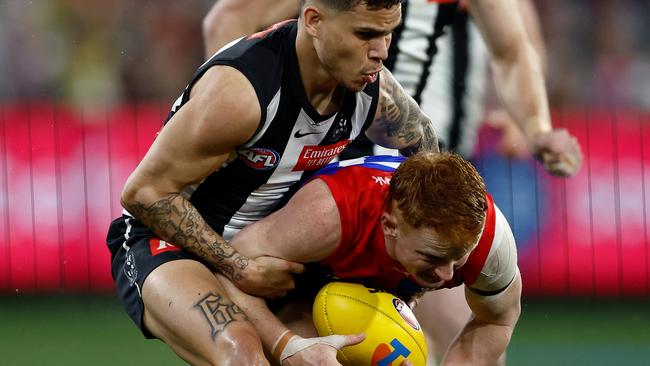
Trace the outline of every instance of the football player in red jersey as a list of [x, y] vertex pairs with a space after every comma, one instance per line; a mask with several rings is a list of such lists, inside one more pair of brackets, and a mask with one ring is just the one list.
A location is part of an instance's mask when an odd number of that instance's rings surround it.
[[372, 287], [384, 288], [410, 302], [425, 292], [465, 285], [465, 297], [473, 316], [454, 341], [442, 361], [442, 365], [492, 365], [500, 358], [508, 344], [520, 312], [521, 281], [518, 269], [515, 241], [506, 219], [487, 193], [482, 179], [471, 164], [456, 154], [423, 152], [409, 158], [378, 156], [340, 162], [324, 168], [299, 190], [283, 209], [240, 231], [231, 244], [243, 253], [253, 256], [272, 256], [302, 263], [312, 263], [305, 275], [308, 279], [288, 295], [285, 303], [271, 303], [278, 315], [274, 316], [260, 299], [249, 296], [229, 285], [230, 295], [253, 322], [265, 345], [285, 365], [309, 364], [315, 360], [333, 360], [337, 348], [360, 340], [358, 335], [341, 336], [336, 342], [316, 337], [311, 318], [311, 296], [328, 280], [360, 282]]

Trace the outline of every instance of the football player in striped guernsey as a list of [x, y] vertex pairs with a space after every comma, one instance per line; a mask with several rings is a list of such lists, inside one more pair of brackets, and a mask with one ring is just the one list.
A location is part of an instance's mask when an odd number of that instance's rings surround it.
[[269, 256], [249, 257], [241, 254], [228, 242], [236, 232], [278, 209], [315, 172], [337, 156], [351, 140], [364, 133], [379, 145], [400, 150], [406, 155], [438, 149], [438, 142], [429, 119], [383, 66], [393, 30], [400, 24], [401, 0], [303, 0], [299, 19], [278, 24], [266, 30], [231, 42], [203, 64], [173, 106], [168, 119], [145, 156], [128, 179], [121, 194], [124, 213], [111, 224], [107, 239], [118, 294], [130, 316], [146, 337], [160, 339], [191, 364], [265, 364], [259, 337], [246, 317], [224, 293], [213, 272], [221, 272], [245, 291], [268, 297], [281, 295], [293, 286], [293, 273], [302, 271], [302, 265]]

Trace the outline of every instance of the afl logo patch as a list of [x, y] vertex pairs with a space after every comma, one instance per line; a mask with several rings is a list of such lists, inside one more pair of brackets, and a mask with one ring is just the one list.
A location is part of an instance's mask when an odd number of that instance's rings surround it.
[[393, 301], [393, 305], [402, 318], [406, 321], [406, 323], [416, 330], [419, 330], [420, 328], [419, 324], [415, 316], [410, 308], [406, 303], [399, 299], [395, 298]]
[[258, 170], [266, 170], [271, 169], [277, 166], [280, 160], [280, 155], [275, 151], [270, 149], [262, 148], [251, 148], [253, 149], [241, 150], [239, 152], [239, 156], [242, 161], [247, 165], [252, 168]]

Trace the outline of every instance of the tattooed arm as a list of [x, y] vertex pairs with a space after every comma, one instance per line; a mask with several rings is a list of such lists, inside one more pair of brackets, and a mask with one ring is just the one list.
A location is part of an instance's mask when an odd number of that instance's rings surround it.
[[[232, 240], [232, 245], [245, 254], [250, 256], [267, 255], [304, 263], [317, 262], [329, 256], [335, 251], [341, 241], [341, 217], [335, 200], [327, 184], [322, 179], [315, 179], [302, 186], [283, 208], [240, 231]], [[265, 347], [272, 352], [276, 359], [280, 360], [282, 352], [279, 339], [283, 339], [304, 344], [294, 355], [285, 355], [286, 360], [279, 362], [283, 365], [340, 365], [336, 360], [336, 349], [313, 338], [306, 339], [286, 337], [289, 324], [302, 337], [315, 337], [315, 328], [313, 334], [301, 333], [313, 328], [310, 305], [306, 311], [304, 307], [292, 307], [297, 299], [287, 298], [281, 317], [276, 317], [261, 299], [247, 295], [229, 285], [227, 280], [221, 280], [229, 298], [233, 300], [246, 314], [257, 331]], [[341, 346], [359, 343], [364, 338], [357, 335], [348, 335], [341, 338], [345, 341]], [[302, 224], [295, 225], [296, 221]]]
[[194, 86], [190, 100], [180, 109], [162, 130], [141, 162], [128, 179], [121, 196], [122, 205], [137, 219], [149, 227], [161, 238], [199, 256], [215, 270], [219, 270], [244, 290], [263, 296], [276, 296], [293, 287], [293, 279], [290, 272], [299, 271], [303, 266], [274, 258], [262, 257], [253, 260], [238, 253], [205, 222], [195, 207], [179, 193], [186, 187], [199, 182], [216, 170], [225, 162], [235, 146], [242, 144], [254, 133], [260, 118], [260, 109], [250, 107], [259, 105], [253, 88], [241, 73], [229, 67], [212, 67]]
[[402, 88], [388, 70], [384, 67], [380, 75], [380, 95], [374, 121], [365, 133], [371, 141], [388, 148], [398, 149], [402, 155], [409, 156], [421, 151], [429, 150], [434, 151], [439, 151], [437, 138], [430, 119], [425, 115], [418, 105]]

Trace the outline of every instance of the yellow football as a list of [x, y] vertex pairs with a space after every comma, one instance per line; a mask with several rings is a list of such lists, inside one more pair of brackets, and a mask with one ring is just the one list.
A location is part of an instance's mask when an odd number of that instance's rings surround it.
[[335, 334], [349, 334], [366, 333], [365, 340], [356, 345], [343, 348], [338, 353], [338, 360], [345, 366], [397, 366], [407, 357], [414, 366], [422, 366], [426, 364], [427, 347], [423, 333], [417, 320], [407, 304], [392, 294], [357, 284], [338, 282], [333, 282], [324, 286], [317, 295], [313, 307], [313, 321], [320, 337]]

